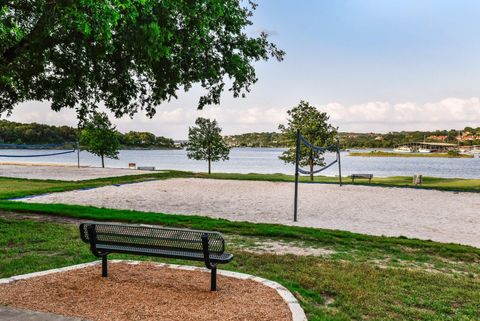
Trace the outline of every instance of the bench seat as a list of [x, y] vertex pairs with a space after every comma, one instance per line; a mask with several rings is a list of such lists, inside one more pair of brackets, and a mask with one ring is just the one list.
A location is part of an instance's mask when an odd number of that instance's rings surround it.
[[[129, 246], [113, 245], [105, 245], [99, 244], [96, 246], [97, 250], [103, 250], [112, 253], [132, 254], [170, 258], [184, 259], [196, 261], [204, 261], [204, 253], [195, 251], [179, 251], [163, 249], [151, 248]], [[222, 253], [218, 254], [214, 253], [209, 253], [209, 258], [212, 263], [217, 263], [224, 264], [228, 263], [233, 259], [233, 255], [229, 253]]]

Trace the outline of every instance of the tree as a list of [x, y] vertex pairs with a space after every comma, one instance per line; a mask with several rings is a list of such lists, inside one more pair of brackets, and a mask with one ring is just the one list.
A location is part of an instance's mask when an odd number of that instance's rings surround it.
[[101, 102], [118, 117], [125, 115], [131, 116], [140, 110], [144, 110], [148, 116], [153, 117], [157, 105], [176, 97], [178, 89], [188, 90], [195, 84], [199, 84], [208, 92], [199, 99], [198, 109], [208, 104], [218, 104], [227, 79], [232, 79], [231, 91], [235, 97], [243, 96], [257, 80], [253, 63], [259, 60], [267, 60], [273, 57], [282, 61], [284, 53], [269, 41], [266, 32], [250, 38], [243, 29], [252, 24], [251, 17], [257, 5], [251, 1], [227, 0], [103, 0], [64, 1], [52, 0], [16, 0], [12, 1], [0, 1], [0, 113], [10, 113], [16, 104], [28, 100], [50, 101], [52, 109], [57, 111], [63, 108], [75, 108], [80, 118], [84, 119]]
[[84, 124], [80, 134], [80, 143], [83, 148], [91, 153], [101, 157], [102, 164], [102, 168], [105, 168], [104, 157], [115, 159], [118, 159], [118, 151], [120, 146], [115, 126], [112, 125], [105, 113], [93, 113], [90, 117]]
[[211, 174], [211, 162], [222, 160], [228, 160], [230, 149], [225, 143], [221, 135], [221, 128], [219, 128], [216, 120], [211, 121], [211, 120], [199, 117], [195, 122], [196, 126], [190, 127], [188, 136], [189, 140], [187, 147], [187, 154], [188, 158], [198, 160], [208, 160], [208, 173]]
[[[318, 111], [315, 107], [302, 100], [297, 106], [287, 112], [289, 117], [287, 121], [287, 125], [279, 125], [280, 130], [284, 136], [289, 147], [287, 151], [283, 152], [279, 158], [287, 163], [295, 163], [296, 141], [296, 132], [298, 128], [302, 135], [311, 143], [316, 146], [326, 146], [334, 144], [337, 136], [337, 129], [328, 123], [329, 117], [326, 113]], [[325, 164], [322, 152], [315, 151], [301, 144], [300, 155], [300, 166], [309, 166], [311, 173], [315, 166], [324, 166]], [[314, 180], [313, 174], [311, 174], [309, 179]]]

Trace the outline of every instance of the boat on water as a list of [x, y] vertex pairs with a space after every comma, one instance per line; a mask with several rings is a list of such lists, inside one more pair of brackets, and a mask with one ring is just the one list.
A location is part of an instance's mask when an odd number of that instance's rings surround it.
[[459, 149], [460, 154], [471, 155], [472, 155], [476, 158], [478, 158], [480, 155], [480, 148], [479, 148], [476, 146], [472, 147], [474, 148], [470, 148], [464, 147]]
[[401, 147], [397, 147], [393, 149], [393, 152], [402, 153], [412, 153], [413, 151], [410, 147], [404, 146], [399, 146]]
[[425, 148], [419, 148], [418, 151], [420, 153], [431, 153], [432, 151], [432, 150]]
[[480, 148], [475, 148], [473, 149], [469, 152], [469, 153], [475, 157], [473, 158], [480, 158]]

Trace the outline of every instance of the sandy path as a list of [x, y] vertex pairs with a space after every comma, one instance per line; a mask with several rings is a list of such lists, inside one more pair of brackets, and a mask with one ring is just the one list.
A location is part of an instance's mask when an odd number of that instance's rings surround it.
[[29, 202], [78, 204], [123, 209], [182, 214], [194, 214], [225, 218], [230, 220], [273, 223], [345, 230], [373, 235], [404, 236], [423, 239], [431, 239], [436, 241], [461, 243], [480, 247], [480, 193], [460, 193], [410, 189], [360, 186], [342, 186], [323, 184], [301, 184], [299, 190], [299, 222], [293, 223], [293, 183], [283, 183], [224, 180], [194, 179], [171, 179], [118, 186], [110, 186], [94, 189], [52, 194], [24, 200]]
[[120, 176], [135, 175], [150, 173], [150, 171], [144, 171], [131, 169], [111, 168], [106, 168], [84, 167], [78, 168], [74, 166], [49, 165], [45, 164], [41, 165], [36, 165], [28, 164], [20, 165], [0, 164], [0, 177], [26, 178], [29, 179], [47, 179], [73, 181], [86, 180], [100, 178]]

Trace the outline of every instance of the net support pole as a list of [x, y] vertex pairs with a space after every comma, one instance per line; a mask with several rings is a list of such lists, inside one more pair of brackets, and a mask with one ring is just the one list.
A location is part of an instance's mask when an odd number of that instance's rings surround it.
[[337, 138], [337, 160], [338, 164], [339, 178], [339, 185], [342, 186], [342, 179], [341, 164], [340, 147], [339, 141]]
[[300, 130], [297, 129], [296, 136], [296, 144], [295, 165], [295, 182], [294, 203], [294, 222], [297, 222], [297, 212], [298, 194], [298, 190], [299, 170], [300, 148]]

